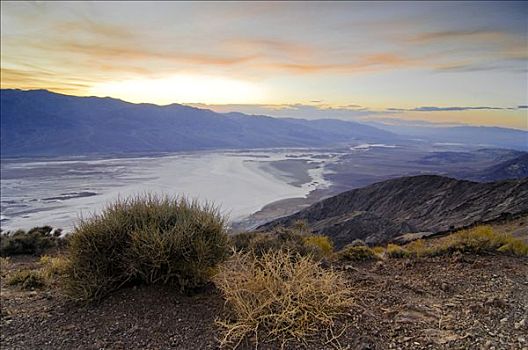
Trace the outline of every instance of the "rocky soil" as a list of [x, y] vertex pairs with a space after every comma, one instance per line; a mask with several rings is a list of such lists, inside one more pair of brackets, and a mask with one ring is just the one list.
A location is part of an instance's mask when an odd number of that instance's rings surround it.
[[[335, 327], [334, 336], [342, 335], [331, 342], [332, 334], [319, 334], [308, 342], [307, 349], [332, 349], [337, 347], [357, 349], [528, 349], [528, 259], [501, 255], [457, 255], [450, 257], [387, 260], [376, 262], [332, 265], [345, 273], [356, 295], [355, 304]], [[172, 288], [156, 286], [131, 288], [120, 291], [96, 305], [79, 305], [65, 299], [56, 285], [42, 290], [26, 291], [5, 284], [5, 275], [23, 267], [35, 266], [34, 257], [23, 257], [14, 260], [2, 273], [1, 292], [2, 311], [1, 328], [1, 349], [218, 349], [216, 319], [226, 317], [227, 309], [221, 296], [211, 285], [193, 295], [182, 295]], [[262, 343], [260, 349], [275, 349], [278, 345]], [[304, 348], [302, 344], [287, 344], [286, 348]], [[241, 350], [254, 348], [249, 342], [240, 346]]]

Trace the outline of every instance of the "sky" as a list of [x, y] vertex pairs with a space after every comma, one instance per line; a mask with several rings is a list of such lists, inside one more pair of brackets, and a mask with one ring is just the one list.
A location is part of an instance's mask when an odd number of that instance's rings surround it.
[[416, 121], [421, 123], [486, 125], [528, 129], [528, 2], [179, 2], [41, 2], [1, 1], [1, 88], [40, 89], [80, 96], [108, 96], [132, 102], [162, 104], [183, 103], [224, 112], [233, 111], [282, 117], [325, 118], [366, 121]]

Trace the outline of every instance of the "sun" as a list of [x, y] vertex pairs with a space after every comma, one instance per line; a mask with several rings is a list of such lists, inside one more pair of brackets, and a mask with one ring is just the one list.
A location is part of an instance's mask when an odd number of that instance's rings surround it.
[[149, 79], [134, 79], [101, 83], [94, 86], [90, 89], [90, 94], [95, 96], [119, 98], [129, 102], [142, 103], [147, 102], [163, 105], [176, 103], [234, 104], [255, 103], [262, 100], [264, 93], [263, 89], [254, 83], [229, 78], [214, 76], [183, 74], [163, 78]]

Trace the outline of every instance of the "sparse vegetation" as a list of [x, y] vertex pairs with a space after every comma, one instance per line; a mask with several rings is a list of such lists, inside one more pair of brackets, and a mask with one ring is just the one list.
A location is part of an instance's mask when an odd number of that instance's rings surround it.
[[45, 255], [39, 259], [39, 263], [42, 267], [42, 272], [45, 277], [49, 279], [52, 279], [56, 277], [63, 277], [67, 274], [69, 266], [69, 260], [64, 256], [59, 256], [53, 257]]
[[53, 248], [63, 248], [66, 244], [66, 239], [60, 237], [61, 233], [61, 230], [53, 230], [53, 228], [49, 226], [44, 226], [42, 227], [35, 227], [27, 232], [23, 230], [18, 230], [14, 232], [7, 232], [0, 235], [0, 255], [4, 257], [8, 256], [26, 254], [39, 255]]
[[269, 341], [278, 341], [283, 345], [290, 341], [305, 343], [310, 336], [326, 329], [332, 328], [337, 317], [343, 313], [352, 305], [351, 290], [346, 284], [345, 279], [337, 272], [321, 268], [318, 263], [309, 257], [276, 250], [264, 251], [259, 257], [253, 252], [243, 253], [238, 251], [227, 261], [220, 266], [218, 274], [214, 278], [214, 283], [221, 290], [233, 313], [233, 319], [218, 322], [224, 332], [221, 341], [222, 346], [230, 345], [236, 348], [248, 336], [254, 335], [254, 342], [258, 345], [260, 338]]
[[440, 239], [427, 250], [427, 255], [437, 255], [448, 254], [454, 252], [470, 252], [480, 254], [498, 251], [515, 255], [524, 256], [528, 255], [528, 244], [508, 234], [495, 232], [491, 226], [478, 226], [473, 228], [459, 231]]
[[45, 287], [48, 283], [47, 279], [44, 275], [41, 270], [24, 269], [22, 270], [18, 270], [8, 277], [7, 284], [12, 285], [19, 285], [23, 289], [34, 289], [41, 288]]
[[145, 196], [119, 201], [111, 205], [100, 215], [81, 222], [70, 238], [69, 261], [65, 288], [68, 295], [74, 299], [87, 300], [97, 300], [127, 284], [173, 284], [182, 290], [188, 290], [202, 285], [210, 278], [216, 265], [226, 257], [228, 245], [224, 219], [220, 215], [215, 207], [180, 198]]
[[391, 258], [402, 258], [416, 256], [435, 256], [449, 254], [456, 252], [482, 254], [495, 252], [499, 252], [519, 256], [528, 256], [528, 244], [520, 239], [516, 238], [509, 234], [495, 232], [491, 226], [478, 226], [473, 228], [461, 230], [444, 237], [427, 241], [420, 239], [402, 246], [394, 244], [389, 244], [386, 249], [386, 255]]
[[405, 245], [405, 250], [406, 250], [411, 254], [418, 257], [423, 256], [428, 254], [428, 248], [424, 239], [419, 239], [414, 241], [413, 241]]
[[0, 257], [0, 268], [2, 276], [4, 276], [4, 275], [11, 263], [10, 258], [8, 257]]
[[413, 254], [408, 250], [403, 247], [400, 246], [395, 244], [388, 244], [385, 253], [387, 257], [392, 258], [407, 258], [412, 256]]
[[332, 253], [333, 249], [332, 243], [328, 237], [320, 235], [313, 235], [306, 225], [299, 222], [296, 227], [290, 228], [278, 228], [271, 232], [245, 232], [231, 236], [231, 242], [236, 251], [253, 252], [259, 256], [270, 251], [287, 251], [304, 256], [311, 256], [317, 259], [327, 256]]
[[380, 246], [376, 246], [371, 248], [374, 253], [379, 257], [383, 257], [385, 253], [385, 248]]
[[379, 259], [379, 257], [374, 250], [367, 246], [359, 245], [347, 245], [341, 250], [337, 253], [337, 259], [345, 261], [367, 261]]
[[304, 238], [304, 241], [306, 245], [318, 248], [322, 253], [326, 256], [330, 255], [333, 251], [333, 244], [331, 240], [326, 236], [322, 235], [309, 235]]

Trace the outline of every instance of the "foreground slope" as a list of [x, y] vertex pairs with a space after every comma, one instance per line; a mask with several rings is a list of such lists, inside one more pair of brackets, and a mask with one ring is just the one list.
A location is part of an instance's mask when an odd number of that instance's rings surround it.
[[319, 202], [290, 216], [284, 217], [263, 225], [258, 229], [268, 229], [278, 226], [290, 226], [298, 220], [304, 220], [317, 232], [330, 236], [338, 248], [356, 239], [362, 239], [369, 243], [378, 243], [385, 242], [403, 233], [426, 231], [433, 232], [442, 232], [467, 226], [476, 223], [487, 222], [528, 212], [528, 178], [488, 183], [480, 183], [432, 175], [404, 177], [377, 183], [366, 187], [345, 192]]
[[[524, 349], [527, 345], [528, 286], [526, 282], [528, 267], [526, 259], [503, 255], [489, 256], [464, 255], [451, 257], [425, 258], [420, 260], [394, 259], [384, 262], [372, 262], [334, 267], [342, 271], [357, 295], [357, 303], [346, 315], [347, 322], [337, 325], [337, 331], [344, 330], [338, 342], [345, 348], [356, 349], [491, 349]], [[2, 349], [120, 349], [217, 349], [220, 332], [214, 320], [228, 316], [225, 301], [217, 290], [210, 288], [197, 295], [188, 296], [180, 294], [171, 286], [144, 286], [120, 290], [99, 304], [81, 307], [65, 299], [56, 287], [45, 290], [25, 291], [5, 284], [2, 277], [1, 299], [2, 303], [1, 332]], [[327, 342], [331, 334], [318, 334], [319, 344], [290, 344], [286, 349], [336, 349], [335, 344]], [[3, 273], [35, 265], [35, 258], [25, 257], [14, 261]], [[254, 344], [243, 342], [238, 350], [255, 349]], [[278, 349], [281, 344], [264, 344], [261, 349]]]
[[[43, 90], [24, 91], [18, 90], [1, 90], [1, 142], [2, 156], [61, 155], [79, 155], [95, 153], [162, 152], [236, 148], [305, 147], [317, 147], [334, 145], [344, 142], [361, 141], [385, 142], [398, 138], [393, 134], [374, 127], [352, 122], [334, 121], [295, 121], [264, 116], [252, 116], [239, 113], [222, 114], [207, 110], [176, 104], [161, 106], [150, 104], [134, 104], [110, 98], [80, 97], [58, 94]], [[341, 126], [336, 129], [336, 122]]]

